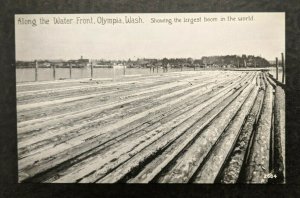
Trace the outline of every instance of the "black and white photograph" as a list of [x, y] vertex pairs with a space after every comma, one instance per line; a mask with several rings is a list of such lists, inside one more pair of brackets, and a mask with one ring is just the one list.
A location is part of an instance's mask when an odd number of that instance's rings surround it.
[[17, 142], [18, 183], [157, 183], [234, 184], [286, 184], [286, 149], [285, 87], [286, 81], [285, 12], [227, 12], [197, 13], [125, 13], [59, 14], [15, 14], [15, 51]]

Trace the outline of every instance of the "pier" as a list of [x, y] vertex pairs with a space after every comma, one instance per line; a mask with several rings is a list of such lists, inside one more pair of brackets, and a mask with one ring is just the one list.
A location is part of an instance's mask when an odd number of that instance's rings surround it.
[[284, 183], [285, 173], [285, 98], [284, 87], [266, 71], [257, 70], [247, 71], [186, 71], [147, 75], [127, 75], [117, 79], [77, 79], [36, 82], [17, 83], [18, 156], [19, 182], [72, 183], [264, 183]]

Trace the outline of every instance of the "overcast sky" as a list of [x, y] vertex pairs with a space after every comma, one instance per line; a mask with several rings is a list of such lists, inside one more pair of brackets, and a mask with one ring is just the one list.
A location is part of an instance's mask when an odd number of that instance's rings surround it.
[[[272, 60], [280, 56], [280, 53], [285, 51], [285, 13], [222, 13], [176, 13], [172, 14], [122, 14], [64, 15], [15, 15], [16, 33], [16, 60], [23, 60], [46, 59], [76, 59], [82, 57], [90, 59], [109, 59], [162, 58], [181, 58], [201, 58], [202, 56], [243, 54], [259, 56], [260, 55], [268, 60]], [[101, 25], [96, 23], [97, 17], [112, 18], [120, 18], [123, 20], [125, 16], [141, 17], [144, 23], [134, 24], [129, 24]], [[201, 17], [202, 22], [193, 24], [187, 23], [174, 23], [170, 25], [167, 23], [150, 23], [151, 18], [162, 19], [173, 19], [174, 17], [183, 18], [196, 18]], [[228, 15], [237, 17], [244, 16], [253, 16], [254, 21], [234, 22], [225, 21], [211, 22], [203, 22], [204, 17], [217, 17], [219, 21], [221, 16], [227, 18]], [[51, 24], [47, 25], [38, 25], [34, 27], [31, 25], [25, 25], [18, 21], [20, 19], [34, 19], [39, 20], [40, 17], [48, 18]], [[53, 17], [60, 17], [73, 18], [74, 24], [68, 25], [53, 25]], [[88, 18], [92, 15], [95, 24], [75, 24], [77, 17]]]

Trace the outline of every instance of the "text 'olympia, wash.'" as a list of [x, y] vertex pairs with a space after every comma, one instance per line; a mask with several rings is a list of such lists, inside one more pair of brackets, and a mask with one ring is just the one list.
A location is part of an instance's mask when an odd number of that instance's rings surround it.
[[134, 23], [143, 23], [143, 19], [139, 16], [135, 17], [129, 16], [125, 16], [124, 18], [118, 17], [105, 17], [101, 16], [95, 17], [90, 16], [92, 17], [76, 17], [75, 19], [73, 18], [59, 17], [55, 17], [53, 18], [54, 24], [97, 24], [103, 25], [110, 24], [115, 25], [115, 24]]

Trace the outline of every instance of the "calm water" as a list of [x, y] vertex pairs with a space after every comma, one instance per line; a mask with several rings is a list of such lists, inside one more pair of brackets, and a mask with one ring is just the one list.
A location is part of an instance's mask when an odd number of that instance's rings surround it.
[[[22, 82], [35, 81], [35, 69], [33, 68], [20, 68], [16, 69], [16, 81], [18, 82]], [[94, 68], [93, 73], [94, 78], [113, 78], [114, 73], [112, 68]], [[38, 71], [38, 81], [45, 81], [54, 80], [53, 75], [53, 69], [51, 68], [39, 68]], [[73, 68], [72, 71], [72, 79], [88, 78], [91, 76], [91, 72], [90, 68]], [[70, 77], [70, 72], [69, 68], [56, 68], [55, 71], [56, 75], [55, 80], [62, 79], [69, 79]], [[150, 74], [150, 68], [127, 68], [126, 71], [126, 75], [131, 75], [142, 74], [146, 75]], [[116, 77], [121, 76], [123, 75], [123, 71], [121, 68], [120, 70], [116, 70]], [[179, 71], [182, 69], [169, 69], [168, 71], [170, 72], [175, 71]], [[162, 73], [164, 69], [160, 68], [159, 67], [158, 72], [158, 73]], [[193, 70], [193, 68], [184, 68], [184, 71], [191, 70]], [[155, 74], [156, 72], [156, 67], [155, 69]]]
[[[280, 81], [282, 81], [282, 77], [283, 71], [282, 73], [282, 68], [279, 68], [278, 71], [278, 81], [282, 82]], [[276, 68], [273, 68], [268, 72], [273, 75], [274, 78], [276, 78]]]
[[[35, 81], [35, 68], [23, 68], [21, 69], [16, 69], [16, 82], [24, 82]], [[94, 68], [93, 72], [94, 78], [113, 78], [114, 73], [112, 68]], [[53, 68], [38, 68], [38, 81], [49, 81], [53, 80]], [[88, 78], [91, 76], [91, 72], [90, 68], [72, 68], [72, 79]], [[151, 74], [150, 72], [150, 68], [126, 68], [126, 75], [131, 75], [140, 74], [147, 75]], [[56, 74], [56, 80], [61, 79], [70, 79], [70, 72], [69, 68], [56, 68], [55, 72]], [[116, 77], [119, 77], [123, 75], [123, 70], [116, 70]], [[181, 68], [175, 69], [173, 68], [168, 70], [168, 72], [181, 71]], [[270, 72], [275, 78], [276, 75], [276, 71], [274, 67]], [[282, 71], [279, 67], [279, 81], [281, 81], [282, 75]], [[183, 68], [184, 72], [185, 71], [193, 70], [193, 68]], [[159, 67], [158, 73], [163, 73], [163, 69]], [[157, 72], [156, 67], [153, 73]], [[199, 71], [199, 68], [195, 69]]]

